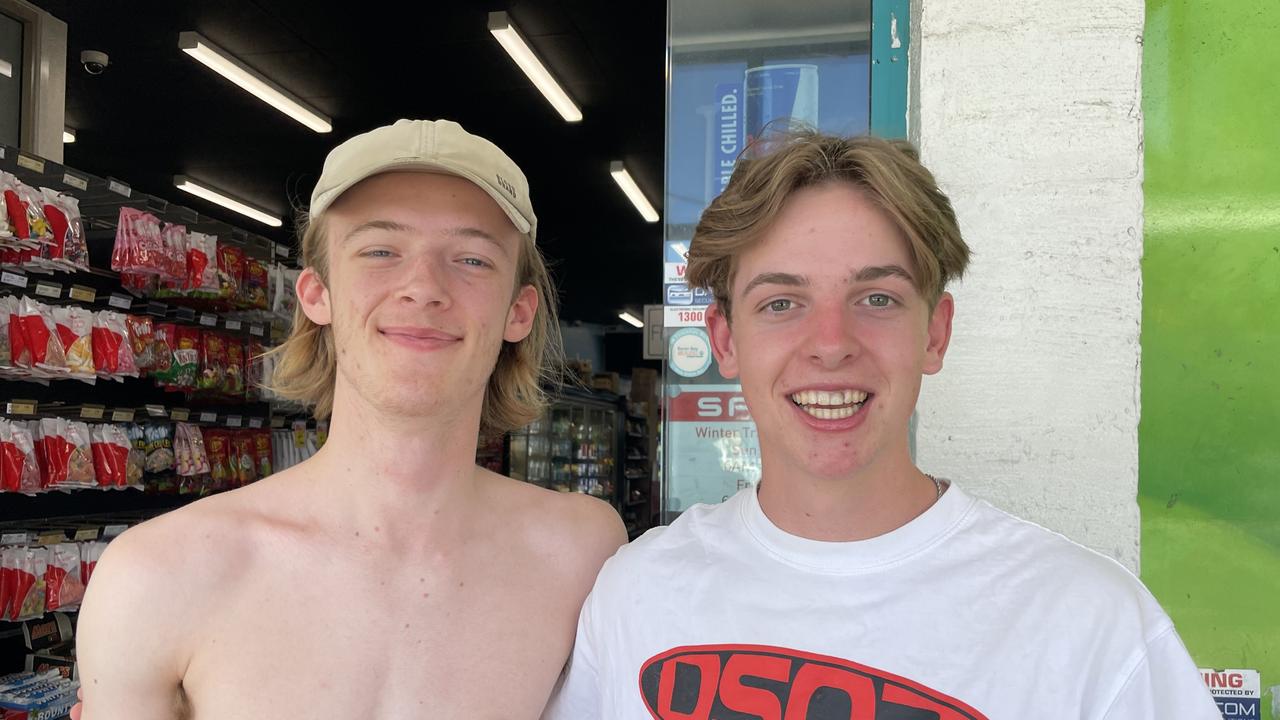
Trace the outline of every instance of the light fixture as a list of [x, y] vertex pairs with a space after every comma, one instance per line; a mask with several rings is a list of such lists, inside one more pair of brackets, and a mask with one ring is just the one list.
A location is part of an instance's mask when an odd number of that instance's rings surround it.
[[210, 42], [197, 32], [186, 31], [179, 34], [179, 47], [194, 58], [250, 93], [316, 132], [327, 133], [332, 130], [331, 120], [293, 95]]
[[489, 12], [488, 29], [511, 57], [547, 100], [562, 116], [566, 122], [580, 122], [583, 117], [582, 112], [546, 68], [524, 39], [506, 12]]
[[0, 75], [11, 78], [13, 73], [13, 65], [8, 61], [0, 59]]
[[185, 175], [175, 175], [174, 180], [175, 186], [179, 189], [244, 215], [272, 227], [281, 227], [282, 223], [281, 219], [224, 194], [193, 181]]
[[631, 313], [626, 311], [619, 313], [618, 317], [629, 324], [640, 329], [644, 327], [644, 322]]
[[655, 222], [659, 221], [659, 215], [652, 205], [641, 191], [625, 168], [622, 161], [613, 161], [610, 166], [610, 173], [615, 181], [647, 222]]
[[69, 127], [65, 127], [63, 134], [63, 140], [64, 144], [68, 144], [76, 142], [76, 137], [75, 130]]

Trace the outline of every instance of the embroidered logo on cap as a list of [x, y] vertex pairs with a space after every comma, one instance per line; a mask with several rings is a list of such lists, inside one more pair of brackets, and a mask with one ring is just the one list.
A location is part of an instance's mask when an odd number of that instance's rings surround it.
[[495, 174], [499, 186], [508, 192], [511, 196], [513, 200], [517, 199], [517, 192], [514, 186], [508, 181], [500, 175]]

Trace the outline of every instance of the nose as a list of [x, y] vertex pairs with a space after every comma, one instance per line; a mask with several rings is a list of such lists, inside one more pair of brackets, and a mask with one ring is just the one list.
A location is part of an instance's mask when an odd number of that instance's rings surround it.
[[809, 325], [806, 341], [806, 350], [811, 362], [825, 369], [835, 369], [856, 357], [862, 349], [856, 333], [855, 319], [852, 310], [844, 303], [821, 304], [814, 306], [807, 319]]
[[446, 308], [452, 304], [448, 284], [448, 270], [443, 259], [430, 254], [424, 253], [413, 257], [403, 264], [403, 273], [398, 279], [396, 291], [397, 298], [401, 303]]

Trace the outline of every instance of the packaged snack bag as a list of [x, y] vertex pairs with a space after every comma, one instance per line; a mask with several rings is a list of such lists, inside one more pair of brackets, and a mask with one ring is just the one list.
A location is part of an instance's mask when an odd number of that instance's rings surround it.
[[134, 345], [130, 338], [127, 316], [117, 312], [104, 310], [95, 314], [93, 332], [94, 365], [100, 376], [116, 378], [127, 377], [138, 377], [140, 373], [134, 353]]
[[124, 318], [126, 330], [138, 373], [151, 372], [156, 365], [154, 341], [154, 331], [152, 319], [148, 316], [132, 315], [126, 315]]
[[228, 338], [226, 346], [227, 360], [225, 381], [221, 389], [226, 394], [237, 397], [243, 397], [245, 393], [245, 367], [244, 346], [238, 338]]
[[42, 547], [20, 547], [17, 557], [17, 565], [14, 582], [13, 604], [11, 608], [11, 617], [15, 620], [35, 619], [44, 614], [46, 597], [45, 578], [48, 562], [48, 551]]
[[17, 193], [25, 209], [29, 225], [30, 239], [46, 243], [52, 242], [53, 238], [52, 230], [44, 212], [43, 198], [39, 190], [23, 183], [19, 183]]
[[246, 258], [244, 265], [244, 279], [241, 298], [243, 306], [249, 309], [267, 310], [269, 306], [269, 300], [268, 295], [270, 280], [266, 267], [256, 259]]
[[265, 348], [260, 342], [250, 341], [247, 346], [245, 362], [245, 387], [247, 399], [256, 400], [263, 398], [262, 387], [265, 381]]
[[125, 474], [126, 486], [143, 490], [145, 486], [146, 461], [145, 436], [141, 426], [131, 424], [126, 426], [118, 426], [123, 434], [127, 450], [125, 465]]
[[272, 459], [273, 460], [272, 432], [266, 428], [253, 431], [255, 460], [257, 464], [257, 475], [258, 479], [266, 478], [273, 473]]
[[45, 213], [50, 223], [53, 239], [49, 246], [50, 250], [50, 257], [66, 270], [89, 270], [89, 260], [87, 244], [77, 198], [46, 188], [41, 188]]
[[76, 378], [90, 380], [96, 377], [95, 358], [92, 338], [94, 329], [94, 314], [90, 310], [77, 306], [63, 306], [51, 308], [60, 341], [65, 350], [66, 365], [71, 376]]
[[176, 471], [179, 476], [190, 477], [209, 474], [211, 472], [210, 459], [207, 453], [203, 436], [200, 427], [187, 423], [177, 423], [174, 448], [176, 460]]
[[256, 464], [253, 435], [255, 431], [243, 431], [231, 434], [231, 463], [234, 473], [233, 486], [242, 487], [258, 479], [256, 472]]
[[42, 491], [42, 481], [41, 470], [37, 455], [34, 439], [28, 426], [21, 422], [11, 422], [6, 420], [0, 423], [0, 461], [3, 465], [2, 473], [4, 486], [4, 491], [33, 495]]
[[200, 372], [197, 380], [196, 389], [203, 391], [222, 391], [228, 382], [228, 361], [227, 338], [215, 332], [205, 331], [202, 335], [201, 347], [202, 355]]
[[241, 285], [243, 281], [245, 256], [242, 249], [228, 243], [218, 242], [218, 274], [220, 286], [219, 297], [224, 300], [233, 303], [239, 298]]
[[153, 327], [152, 342], [153, 361], [152, 372], [159, 381], [171, 373], [176, 337], [176, 325], [167, 323], [155, 323]]
[[81, 561], [79, 547], [74, 543], [62, 543], [48, 546], [48, 562], [45, 575], [46, 593], [46, 612], [58, 610], [66, 611], [78, 608], [83, 598], [85, 586], [81, 578]]
[[152, 474], [171, 473], [175, 468], [175, 457], [176, 453], [174, 431], [174, 426], [167, 423], [156, 423], [143, 426], [146, 440], [145, 447], [146, 458], [145, 463], [145, 471]]
[[124, 273], [171, 276], [173, 265], [162, 237], [160, 221], [151, 214], [129, 207], [121, 207], [111, 265], [112, 269]]
[[218, 242], [216, 236], [195, 232], [190, 232], [187, 239], [187, 274], [184, 287], [190, 291], [202, 293], [216, 294], [220, 289], [217, 261]]
[[204, 445], [208, 453], [209, 470], [212, 490], [219, 491], [230, 489], [236, 477], [236, 472], [231, 460], [232, 453], [229, 434], [224, 430], [205, 428], [203, 432]]
[[166, 223], [161, 232], [161, 241], [165, 251], [163, 267], [160, 276], [162, 280], [170, 283], [176, 288], [180, 289], [184, 288], [188, 274], [187, 264], [188, 242], [188, 235], [186, 227], [181, 225]]
[[91, 434], [87, 423], [79, 421], [65, 421], [65, 436], [68, 444], [71, 448], [71, 452], [67, 459], [67, 486], [86, 488], [97, 486], [97, 481], [93, 460]]
[[[128, 470], [129, 457], [132, 446], [123, 427], [113, 424], [91, 425], [94, 467], [99, 486], [106, 488], [122, 488], [129, 485]], [[137, 482], [141, 480], [141, 473], [139, 469]]]
[[94, 569], [107, 545], [107, 543], [102, 541], [89, 541], [80, 544], [81, 554], [81, 574], [83, 583], [87, 586], [92, 576]]
[[19, 315], [23, 332], [31, 353], [30, 357], [32, 366], [53, 377], [67, 375], [68, 371], [64, 348], [56, 331], [56, 326], [50, 307], [24, 296], [19, 303]]
[[17, 298], [10, 296], [0, 296], [0, 374], [14, 371], [13, 350], [10, 327], [10, 321], [11, 315], [16, 318], [17, 314]]
[[156, 373], [157, 381], [174, 390], [194, 390], [199, 369], [201, 330], [194, 328], [169, 324], [160, 324], [156, 326], [158, 338], [162, 327], [170, 339], [172, 350], [171, 361], [166, 371]]

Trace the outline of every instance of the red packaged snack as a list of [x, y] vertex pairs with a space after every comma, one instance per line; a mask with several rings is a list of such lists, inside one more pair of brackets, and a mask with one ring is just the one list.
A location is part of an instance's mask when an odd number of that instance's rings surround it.
[[231, 435], [231, 463], [234, 474], [233, 485], [237, 487], [242, 487], [257, 480], [254, 442], [251, 431], [242, 431]]
[[161, 232], [160, 221], [151, 214], [129, 207], [121, 207], [118, 221], [116, 238], [110, 267], [115, 271], [153, 275], [171, 275], [172, 265]]
[[11, 296], [2, 296], [0, 300], [0, 322], [4, 326], [0, 341], [0, 368], [7, 370], [19, 370], [30, 367], [30, 352], [27, 346], [18, 313], [19, 303], [18, 298]]
[[16, 568], [13, 576], [11, 613], [10, 617], [15, 620], [35, 619], [44, 614], [46, 597], [45, 578], [48, 562], [48, 551], [41, 547], [17, 547], [16, 552]]
[[25, 423], [4, 421], [0, 425], [0, 458], [3, 464], [2, 474], [4, 491], [35, 494], [42, 490], [42, 480], [41, 471], [33, 435]]
[[41, 369], [55, 375], [67, 373], [67, 365], [64, 348], [56, 331], [56, 325], [49, 307], [23, 296], [19, 304], [19, 314], [21, 325], [30, 354], [31, 363], [33, 367]]
[[18, 192], [21, 182], [14, 176], [8, 173], [0, 173], [0, 192], [3, 196], [4, 208], [8, 217], [8, 225], [17, 239], [26, 239], [31, 237], [31, 229], [25, 206]]
[[0, 620], [11, 620], [10, 611], [13, 604], [13, 588], [15, 581], [17, 561], [14, 547], [0, 547]]
[[126, 330], [133, 353], [135, 363], [139, 372], [148, 372], [154, 369], [156, 362], [155, 356], [153, 320], [147, 316], [126, 315], [124, 318]]
[[63, 306], [52, 308], [60, 341], [65, 350], [66, 365], [71, 376], [81, 379], [93, 379], [96, 372], [93, 341], [94, 329], [94, 312], [78, 306]]
[[262, 398], [262, 384], [264, 380], [264, 360], [265, 348], [260, 342], [250, 341], [247, 346], [245, 362], [245, 385], [247, 399], [256, 400]]
[[169, 372], [172, 366], [176, 328], [175, 324], [163, 324], [157, 323], [153, 325], [152, 346], [152, 357], [153, 363], [151, 369], [158, 379]]
[[37, 441], [37, 458], [44, 460], [41, 464], [42, 486], [48, 489], [57, 489], [94, 487], [97, 483], [93, 464], [92, 447], [88, 426], [82, 422], [70, 422], [61, 418], [46, 418], [39, 421], [40, 432]]
[[136, 471], [137, 478], [130, 479], [129, 457], [132, 446], [123, 428], [117, 425], [106, 424], [91, 426], [92, 440], [92, 449], [95, 472], [99, 487], [124, 487], [141, 482], [141, 470]]
[[273, 451], [271, 433], [268, 429], [260, 429], [253, 432], [257, 477], [261, 479], [270, 476], [273, 471], [272, 463]]
[[241, 296], [242, 302], [246, 308], [266, 310], [268, 306], [268, 295], [270, 280], [267, 268], [256, 259], [248, 258], [244, 264], [244, 279]]
[[218, 491], [229, 489], [233, 484], [237, 476], [231, 461], [232, 452], [229, 433], [223, 430], [211, 429], [203, 429], [204, 446], [208, 454], [209, 472], [211, 480], [211, 490]]
[[217, 293], [220, 289], [218, 268], [216, 260], [218, 245], [216, 237], [198, 232], [190, 232], [187, 239], [187, 273], [184, 285], [188, 291], [204, 293]]
[[161, 280], [170, 283], [176, 288], [180, 289], [184, 286], [187, 279], [187, 257], [188, 243], [186, 226], [166, 223], [161, 232], [161, 242], [164, 250], [162, 267], [159, 273]]
[[[162, 327], [172, 349], [171, 356], [167, 369], [156, 372], [157, 381], [171, 390], [195, 390], [199, 368], [201, 344], [201, 333], [199, 329], [169, 324], [157, 324], [156, 335], [159, 340]], [[160, 359], [159, 348], [157, 358]]]
[[245, 367], [244, 346], [237, 338], [228, 338], [226, 348], [227, 353], [226, 374], [222, 391], [229, 395], [240, 397], [245, 396]]
[[201, 369], [197, 382], [197, 390], [222, 392], [228, 381], [228, 357], [227, 338], [215, 332], [205, 331], [202, 335]]
[[87, 587], [97, 563], [106, 547], [108, 543], [99, 541], [84, 542], [80, 544], [81, 568], [81, 575], [83, 583]]
[[69, 270], [89, 270], [87, 246], [77, 198], [46, 188], [40, 188], [45, 215], [50, 224], [53, 237], [52, 242], [46, 246], [43, 256], [54, 261], [56, 265]]
[[233, 303], [238, 300], [244, 273], [245, 256], [241, 248], [226, 243], [218, 242], [218, 274], [220, 286], [219, 297]]
[[46, 599], [45, 612], [60, 610], [64, 611], [78, 608], [84, 596], [85, 585], [82, 581], [80, 550], [76, 543], [61, 543], [48, 546], [48, 565], [45, 573]]
[[128, 324], [125, 315], [112, 311], [101, 311], [94, 314], [93, 337], [94, 365], [99, 375], [105, 377], [137, 377], [139, 372], [133, 350], [133, 344], [128, 339]]

